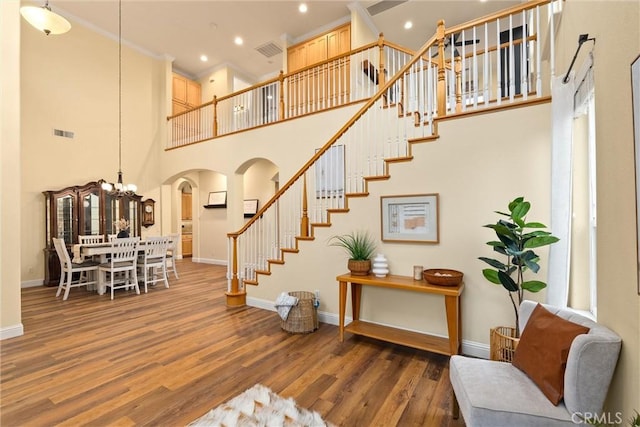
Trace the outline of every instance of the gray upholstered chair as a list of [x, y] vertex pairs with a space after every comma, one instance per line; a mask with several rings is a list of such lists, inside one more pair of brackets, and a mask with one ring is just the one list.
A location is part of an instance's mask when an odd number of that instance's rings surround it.
[[[510, 363], [471, 358], [462, 356], [452, 356], [450, 362], [450, 378], [454, 394], [454, 418], [461, 411], [467, 427], [536, 426], [544, 427], [559, 426], [574, 426], [580, 423], [580, 417], [584, 414], [599, 414], [602, 409], [617, 362], [621, 345], [621, 338], [609, 329], [569, 310], [543, 305], [547, 310], [567, 320], [590, 328], [589, 333], [576, 336], [571, 345], [564, 377], [564, 399], [555, 407], [527, 375]], [[520, 307], [520, 328], [522, 332], [537, 303], [525, 300]]]

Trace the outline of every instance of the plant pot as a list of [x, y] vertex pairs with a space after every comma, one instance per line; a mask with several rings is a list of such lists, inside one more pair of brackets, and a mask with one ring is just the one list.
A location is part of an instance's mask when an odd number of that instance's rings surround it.
[[358, 260], [348, 259], [348, 268], [352, 275], [360, 276], [364, 276], [368, 274], [371, 268], [371, 260]]
[[516, 348], [519, 342], [519, 338], [516, 338], [516, 328], [502, 326], [490, 329], [490, 359], [493, 360], [512, 363]]

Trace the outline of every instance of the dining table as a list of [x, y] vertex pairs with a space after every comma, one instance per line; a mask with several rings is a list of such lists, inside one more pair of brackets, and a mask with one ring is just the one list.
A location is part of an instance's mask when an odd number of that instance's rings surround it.
[[[74, 244], [72, 248], [73, 254], [72, 263], [81, 263], [88, 259], [98, 257], [101, 264], [109, 261], [107, 256], [111, 253], [112, 247], [111, 242], [102, 242], [98, 243], [94, 243]], [[101, 295], [105, 293], [106, 289], [106, 285], [101, 280], [101, 274], [98, 278], [97, 292]], [[143, 253], [146, 247], [146, 240], [140, 240], [138, 246], [138, 252]], [[171, 240], [169, 240], [169, 244], [171, 244]]]

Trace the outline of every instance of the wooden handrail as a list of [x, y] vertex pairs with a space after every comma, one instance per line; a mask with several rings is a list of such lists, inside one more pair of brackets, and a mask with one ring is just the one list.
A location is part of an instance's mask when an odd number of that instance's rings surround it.
[[553, 0], [530, 0], [525, 3], [519, 4], [497, 12], [492, 13], [476, 19], [450, 27], [445, 32], [445, 36], [447, 36], [481, 24], [492, 21], [526, 10], [532, 9], [539, 6], [551, 3]]

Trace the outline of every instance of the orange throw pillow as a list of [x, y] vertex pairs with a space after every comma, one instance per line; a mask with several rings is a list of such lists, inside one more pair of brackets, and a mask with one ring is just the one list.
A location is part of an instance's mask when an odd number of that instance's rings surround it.
[[542, 392], [554, 405], [558, 405], [563, 397], [564, 385], [564, 375], [569, 352], [572, 342], [577, 335], [588, 333], [590, 328], [573, 323], [550, 312], [539, 303], [532, 313], [525, 327], [515, 352], [512, 364], [528, 375], [531, 380], [537, 385]]

